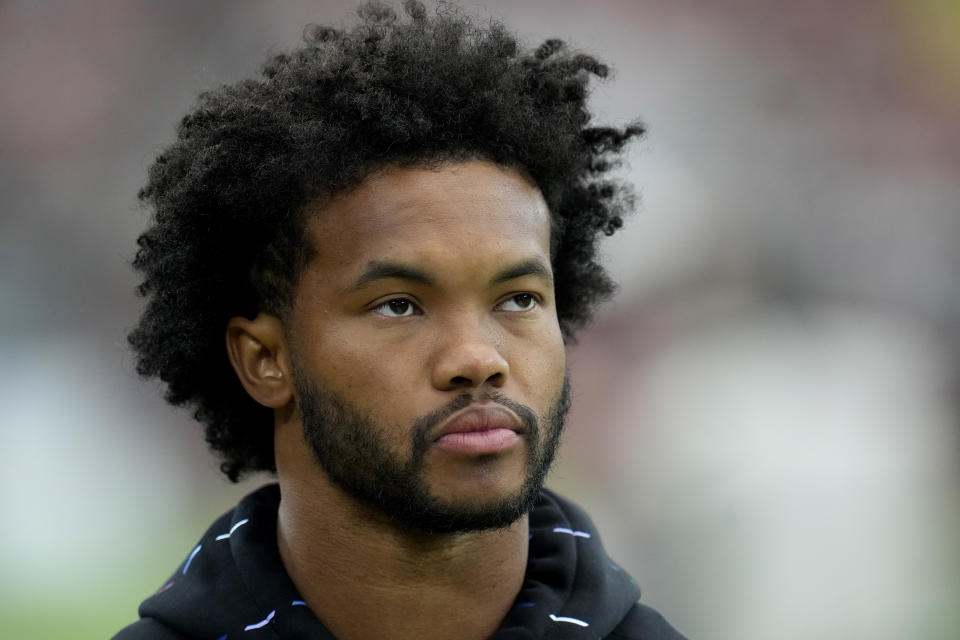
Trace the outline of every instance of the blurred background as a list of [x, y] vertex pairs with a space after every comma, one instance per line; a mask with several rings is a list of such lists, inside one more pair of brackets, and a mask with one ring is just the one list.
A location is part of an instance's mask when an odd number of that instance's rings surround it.
[[[598, 121], [620, 123], [640, 116], [651, 130], [623, 170], [642, 195], [642, 209], [608, 245], [608, 263], [623, 289], [570, 352], [576, 403], [552, 486], [589, 507], [612, 554], [639, 579], [646, 600], [693, 639], [746, 640], [833, 637], [880, 640], [960, 638], [960, 4], [954, 0], [531, 1], [462, 2], [466, 12], [503, 18], [531, 44], [556, 35], [608, 61], [618, 73], [594, 93]], [[211, 521], [266, 477], [235, 486], [220, 477], [195, 423], [163, 403], [158, 383], [138, 381], [124, 338], [139, 313], [129, 261], [147, 218], [134, 197], [147, 167], [199, 90], [255, 73], [266, 54], [295, 47], [306, 22], [341, 23], [351, 18], [355, 2], [146, 1], [29, 2], [0, 2], [0, 479], [5, 489], [0, 497], [0, 618], [3, 638], [105, 638], [136, 617], [137, 603], [163, 583]]]

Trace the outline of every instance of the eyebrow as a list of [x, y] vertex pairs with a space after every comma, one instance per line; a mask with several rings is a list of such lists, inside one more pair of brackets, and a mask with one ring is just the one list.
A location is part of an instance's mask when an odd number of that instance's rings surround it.
[[529, 259], [505, 268], [492, 278], [490, 284], [495, 285], [526, 276], [533, 276], [538, 277], [551, 284], [551, 286], [553, 281], [550, 268], [538, 259]]
[[420, 283], [429, 286], [435, 284], [434, 279], [423, 270], [393, 262], [371, 261], [364, 272], [353, 285], [354, 290], [365, 288], [376, 281], [386, 279], [401, 279]]
[[[367, 267], [354, 284], [352, 288], [356, 290], [362, 289], [377, 281], [387, 279], [397, 279], [415, 282], [428, 286], [434, 286], [437, 282], [425, 270], [394, 262], [370, 261]], [[509, 266], [497, 273], [490, 281], [491, 287], [508, 281], [527, 276], [539, 277], [552, 285], [551, 271], [540, 259], [530, 259]]]

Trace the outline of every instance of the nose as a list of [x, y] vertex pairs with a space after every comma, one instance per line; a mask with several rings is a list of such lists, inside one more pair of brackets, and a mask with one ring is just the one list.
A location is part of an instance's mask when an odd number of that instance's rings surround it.
[[485, 384], [497, 388], [504, 386], [509, 374], [509, 364], [501, 352], [495, 335], [484, 327], [471, 324], [472, 326], [445, 332], [444, 336], [433, 367], [433, 384], [435, 388], [445, 391], [480, 387]]

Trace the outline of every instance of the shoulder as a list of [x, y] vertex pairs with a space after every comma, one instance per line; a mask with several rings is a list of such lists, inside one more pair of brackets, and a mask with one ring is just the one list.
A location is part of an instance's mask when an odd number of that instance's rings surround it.
[[143, 618], [129, 625], [117, 633], [111, 640], [189, 640], [189, 638], [178, 633], [165, 626], [161, 623], [151, 618]]
[[620, 623], [609, 635], [604, 637], [608, 640], [686, 640], [686, 638], [675, 629], [655, 610], [638, 602], [630, 610]]

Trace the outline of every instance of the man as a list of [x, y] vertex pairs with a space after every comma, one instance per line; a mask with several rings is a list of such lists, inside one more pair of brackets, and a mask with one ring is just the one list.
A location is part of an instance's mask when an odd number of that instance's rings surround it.
[[268, 60], [262, 77], [207, 92], [179, 127], [178, 139], [156, 159], [140, 197], [156, 211], [153, 225], [141, 236], [134, 266], [142, 272], [146, 310], [130, 337], [142, 373], [167, 382], [169, 402], [192, 406], [231, 481], [248, 471], [275, 472], [279, 483], [258, 490], [214, 523], [160, 590], [140, 606], [141, 619], [116, 635], [117, 639], [370, 638], [682, 638], [657, 613], [638, 603], [639, 589], [605, 554], [592, 524], [580, 509], [542, 488], [570, 404], [563, 345], [614, 287], [597, 262], [596, 241], [618, 228], [631, 203], [629, 189], [606, 178], [625, 144], [643, 129], [590, 127], [585, 101], [589, 76], [606, 76], [606, 66], [553, 40], [528, 53], [497, 23], [481, 27], [449, 8], [429, 18], [422, 4], [409, 1], [404, 20], [378, 3], [361, 6], [359, 25], [345, 31], [313, 27], [300, 50]]

